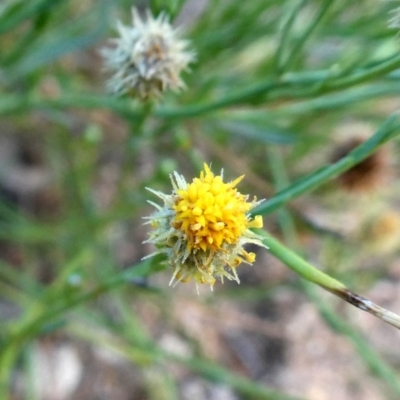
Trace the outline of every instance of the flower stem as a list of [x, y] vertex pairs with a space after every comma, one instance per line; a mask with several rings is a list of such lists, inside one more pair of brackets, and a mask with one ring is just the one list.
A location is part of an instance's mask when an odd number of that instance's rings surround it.
[[[352, 342], [359, 355], [374, 374], [389, 384], [398, 396], [400, 393], [400, 383], [394, 370], [388, 366], [386, 362], [372, 349], [362, 335], [332, 310], [330, 306], [317, 295], [315, 285], [303, 279], [301, 286], [309, 298], [315, 305], [323, 319], [332, 329], [345, 336]], [[287, 174], [284, 161], [279, 148], [276, 146], [267, 146], [267, 153], [270, 166], [275, 185], [277, 189], [282, 189], [290, 184]], [[278, 213], [281, 229], [284, 237], [287, 243], [298, 252], [301, 252], [296, 235], [296, 231], [292, 216], [287, 208], [283, 207]]]
[[346, 289], [345, 285], [316, 268], [310, 264], [305, 260], [289, 249], [269, 234], [262, 230], [255, 231], [261, 236], [263, 236], [263, 242], [269, 249], [269, 251], [291, 269], [305, 279], [318, 285], [330, 291], [340, 291]]
[[296, 254], [270, 235], [261, 230], [256, 230], [259, 235], [264, 237], [263, 242], [269, 249], [269, 251], [291, 269], [305, 279], [322, 287], [349, 303], [358, 308], [369, 313], [395, 327], [400, 329], [400, 316], [381, 307], [375, 304], [369, 300], [347, 289], [345, 285], [321, 271]]

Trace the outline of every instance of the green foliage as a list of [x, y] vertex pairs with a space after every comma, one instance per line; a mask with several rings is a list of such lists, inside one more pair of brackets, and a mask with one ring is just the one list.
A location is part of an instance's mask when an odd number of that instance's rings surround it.
[[[302, 250], [301, 257], [271, 239], [271, 252], [303, 277], [321, 285], [342, 284], [321, 272], [315, 278], [312, 266], [300, 257], [321, 259], [332, 250], [332, 236], [341, 243], [335, 248], [361, 247], [351, 260], [360, 266], [363, 262], [362, 245], [328, 227], [320, 230], [307, 218], [301, 204], [328, 208], [339, 191], [342, 202], [331, 209], [346, 208], [361, 216], [356, 197], [343, 195], [335, 179], [378, 151], [386, 142], [395, 152], [400, 125], [394, 98], [399, 94], [400, 43], [395, 30], [387, 28], [391, 3], [372, 0], [296, 0], [204, 1], [204, 9], [180, 14], [190, 0], [151, 0], [148, 5], [155, 16], [163, 11], [184, 24], [183, 34], [196, 54], [196, 61], [183, 77], [187, 87], [182, 93], [167, 93], [159, 103], [145, 105], [129, 97], [116, 98], [105, 93], [105, 76], [99, 51], [115, 33], [116, 18], [129, 21], [131, 2], [31, 0], [27, 1], [10, 0], [0, 6], [0, 116], [3, 129], [0, 136], [29, 145], [40, 144], [40, 167], [46, 183], [29, 192], [30, 174], [15, 187], [13, 176], [21, 160], [16, 156], [0, 160], [0, 300], [12, 304], [19, 311], [0, 325], [0, 399], [11, 398], [14, 371], [21, 370], [29, 383], [32, 346], [45, 336], [58, 331], [114, 351], [142, 369], [167, 370], [170, 363], [178, 364], [209, 381], [225, 384], [247, 399], [292, 399], [296, 398], [241, 375], [230, 366], [212, 362], [201, 352], [185, 358], [162, 349], [134, 309], [141, 301], [156, 304], [166, 321], [172, 321], [168, 308], [178, 290], [151, 280], [160, 272], [168, 278], [160, 257], [141, 260], [149, 250], [140, 243], [145, 239], [141, 217], [148, 214], [146, 187], [168, 191], [170, 175], [175, 169], [190, 179], [201, 168], [203, 161], [211, 162], [215, 171], [222, 167], [229, 179], [245, 173], [248, 192], [267, 199], [253, 213], [265, 215], [283, 241], [300, 255], [298, 239], [307, 234], [319, 243], [317, 248]], [[350, 341], [371, 373], [382, 380], [384, 394], [399, 396], [400, 384], [390, 360], [385, 360], [353, 325], [317, 297], [313, 288], [307, 284], [299, 288], [309, 297], [329, 326]], [[272, 288], [263, 283], [261, 287], [215, 288], [218, 293], [196, 299], [203, 305], [226, 298], [248, 304], [252, 298], [274, 298], [273, 290], [288, 283], [283, 281]], [[355, 121], [369, 126], [368, 139], [337, 161], [330, 155], [338, 142], [352, 136], [352, 128], [343, 127]], [[148, 382], [149, 399], [165, 392], [165, 398], [176, 398], [178, 390], [172, 374], [159, 372], [157, 387]], [[380, 188], [376, 207], [385, 210], [398, 206], [399, 182], [395, 178], [391, 187]], [[385, 259], [381, 274], [371, 274], [370, 285], [387, 276], [386, 266], [398, 255], [399, 246]], [[114, 306], [119, 319], [114, 321], [100, 300]], [[36, 398], [32, 384], [26, 386], [27, 398]], [[337, 260], [349, 258], [344, 248]], [[355, 271], [347, 271], [353, 283]], [[103, 330], [110, 334], [106, 337], [96, 333]], [[360, 284], [357, 290], [368, 290]]]

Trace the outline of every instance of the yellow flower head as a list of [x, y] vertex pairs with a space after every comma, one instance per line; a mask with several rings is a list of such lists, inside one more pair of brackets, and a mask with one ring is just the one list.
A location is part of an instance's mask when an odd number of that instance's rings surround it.
[[240, 282], [235, 269], [243, 262], [251, 264], [255, 261], [255, 254], [244, 250], [243, 245], [247, 243], [253, 243], [264, 247], [261, 237], [248, 229], [253, 227], [262, 228], [262, 217], [257, 215], [252, 221], [247, 213], [262, 201], [255, 200], [248, 202], [248, 196], [240, 193], [236, 188], [237, 184], [242, 180], [242, 176], [231, 182], [224, 184], [222, 174], [215, 176], [210, 169], [208, 165], [204, 164], [204, 171], [189, 184], [185, 181], [184, 177], [175, 172], [172, 178], [173, 191], [171, 195], [148, 189], [164, 201], [163, 207], [151, 202], [158, 210], [148, 218], [153, 229], [147, 242], [153, 243], [158, 247], [157, 251], [149, 256], [161, 253], [166, 253], [173, 272], [171, 283], [175, 280], [183, 282], [193, 278], [196, 283], [205, 283], [213, 285], [218, 277], [222, 282], [224, 277]]

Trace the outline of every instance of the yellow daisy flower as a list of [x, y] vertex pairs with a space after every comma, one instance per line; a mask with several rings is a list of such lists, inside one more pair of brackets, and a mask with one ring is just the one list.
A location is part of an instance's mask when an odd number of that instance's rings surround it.
[[186, 282], [193, 278], [196, 283], [209, 284], [212, 288], [217, 278], [223, 282], [224, 277], [240, 282], [235, 269], [243, 262], [251, 265], [256, 257], [254, 253], [248, 252], [242, 247], [249, 242], [265, 247], [260, 236], [251, 231], [250, 228], [260, 228], [264, 225], [261, 216], [257, 216], [252, 220], [249, 215], [249, 211], [262, 202], [255, 198], [248, 203], [248, 195], [241, 194], [236, 187], [244, 176], [226, 184], [223, 180], [223, 172], [219, 175], [214, 175], [208, 165], [204, 163], [204, 170], [200, 174], [200, 178], [194, 178], [191, 183], [187, 183], [184, 177], [175, 172], [171, 179], [173, 190], [170, 195], [148, 188], [147, 189], [163, 200], [164, 206], [148, 201], [158, 210], [147, 218], [153, 229], [145, 243], [153, 243], [158, 250], [146, 257], [161, 253], [167, 254], [167, 263], [172, 267], [173, 273], [170, 285], [174, 282]]

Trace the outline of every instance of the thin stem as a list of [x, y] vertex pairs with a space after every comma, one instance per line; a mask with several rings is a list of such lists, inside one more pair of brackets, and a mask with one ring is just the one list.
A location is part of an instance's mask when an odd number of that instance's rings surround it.
[[398, 396], [400, 396], [400, 384], [397, 373], [390, 368], [377, 352], [374, 351], [362, 335], [354, 329], [351, 325], [335, 314], [335, 313], [316, 293], [315, 287], [307, 282], [303, 282], [302, 285], [307, 295], [313, 302], [324, 319], [331, 328], [350, 339], [350, 340], [362, 358], [368, 366], [372, 373], [379, 377], [390, 385]]
[[276, 239], [269, 234], [261, 230], [257, 230], [257, 233], [263, 236], [263, 241], [271, 253], [291, 269], [303, 278], [320, 286], [330, 291], [337, 290], [342, 290], [346, 289], [345, 285], [316, 268], [282, 244]]
[[[317, 269], [295, 253], [284, 246], [272, 237], [261, 231], [260, 235], [265, 236], [264, 242], [268, 247], [270, 251], [274, 255], [289, 267], [305, 279], [311, 282], [315, 283], [349, 303], [364, 311], [369, 313], [395, 327], [400, 329], [400, 316], [381, 307], [375, 304], [369, 300], [352, 292], [348, 289], [343, 284]], [[280, 187], [284, 186], [287, 180], [283, 173], [283, 164], [278, 165], [273, 170], [275, 180], [280, 181]], [[294, 238], [294, 233], [292, 230], [290, 237], [292, 240], [292, 245], [297, 247]], [[277, 173], [277, 167], [281, 168], [281, 172]], [[293, 230], [293, 223], [288, 227]]]
[[258, 230], [257, 232], [264, 237], [263, 242], [268, 247], [270, 252], [296, 273], [308, 281], [316, 284], [329, 291], [344, 300], [360, 309], [369, 313], [395, 327], [400, 329], [400, 316], [381, 307], [347, 289], [345, 285], [316, 268], [292, 251], [270, 235], [265, 232]]
[[400, 55], [396, 55], [391, 58], [385, 61], [367, 69], [358, 71], [348, 76], [339, 78], [330, 82], [326, 82], [323, 89], [336, 90], [345, 88], [383, 76], [400, 67]]
[[290, 67], [290, 66], [294, 61], [310, 36], [324, 16], [330, 7], [334, 2], [333, 0], [325, 0], [315, 18], [302, 35], [295, 43], [291, 52], [285, 61], [284, 64], [279, 66], [279, 70], [282, 71]]
[[134, 138], [137, 139], [145, 140], [146, 124], [151, 117], [154, 109], [155, 103], [150, 100], [143, 105], [142, 114], [136, 118], [130, 118], [130, 130], [127, 135], [123, 149], [124, 152], [120, 168], [120, 174], [117, 186], [117, 193], [114, 199], [119, 203], [124, 197], [125, 190], [124, 185], [127, 177], [131, 172], [132, 162], [134, 158], [133, 156], [138, 149], [134, 148], [132, 142]]
[[[330, 70], [316, 72], [312, 74], [308, 72], [284, 74], [280, 80], [268, 78], [240, 91], [210, 102], [202, 104], [196, 104], [173, 108], [161, 107], [154, 109], [154, 116], [162, 118], [189, 118], [204, 115], [232, 105], [239, 104], [259, 98], [263, 94], [272, 95], [275, 90], [289, 89], [293, 86], [304, 88], [302, 97], [314, 96], [350, 87], [372, 79], [381, 77], [400, 67], [400, 53], [393, 57], [374, 66], [366, 69], [357, 70], [344, 78], [338, 71], [334, 73]], [[0, 114], [6, 115], [34, 109], [80, 107], [89, 109], [96, 108], [107, 108], [128, 118], [139, 118], [142, 114], [138, 108], [134, 108], [131, 100], [125, 99], [117, 99], [106, 96], [81, 94], [71, 94], [52, 99], [11, 95], [1, 95], [0, 100]], [[288, 93], [281, 97], [287, 98]], [[272, 96], [275, 100], [278, 98]]]
[[[368, 366], [372, 373], [384, 380], [393, 388], [398, 396], [400, 393], [400, 383], [396, 374], [375, 351], [371, 348], [362, 335], [358, 333], [355, 329], [336, 314], [316, 293], [315, 286], [307, 281], [303, 280], [300, 283], [308, 296], [317, 308], [321, 315], [331, 328], [350, 339], [360, 356]], [[289, 183], [282, 157], [278, 149], [269, 148], [269, 157], [272, 174], [277, 187], [280, 189], [288, 185]], [[283, 216], [281, 226], [284, 236], [292, 248], [301, 249], [298, 245], [293, 219], [289, 211], [284, 206], [280, 211]]]
[[305, 4], [306, 0], [300, 0], [293, 6], [286, 18], [285, 22], [284, 22], [280, 31], [281, 32], [279, 44], [277, 48], [277, 52], [275, 56], [275, 68], [277, 72], [280, 72], [281, 66], [283, 63], [282, 59], [284, 50], [285, 50], [291, 28], [295, 20], [298, 13]]
[[373, 136], [350, 152], [348, 155], [331, 165], [322, 167], [315, 172], [302, 178], [287, 188], [277, 193], [275, 196], [263, 203], [252, 211], [252, 215], [259, 214], [264, 215], [270, 213], [290, 201], [305, 193], [308, 193], [354, 166], [374, 152], [377, 148], [400, 134], [400, 123], [397, 115], [393, 114], [380, 127]]
[[[2, 396], [9, 383], [9, 377], [16, 359], [24, 343], [39, 333], [45, 324], [55, 318], [60, 317], [70, 310], [82, 304], [92, 301], [101, 295], [122, 285], [128, 283], [133, 279], [140, 277], [147, 276], [160, 268], [156, 257], [151, 260], [147, 260], [143, 261], [131, 268], [117, 274], [105, 282], [86, 292], [68, 297], [62, 297], [61, 302], [53, 305], [46, 304], [46, 307], [40, 303], [35, 302], [25, 315], [19, 320], [17, 325], [9, 329], [4, 341], [1, 345], [0, 350], [0, 393]], [[50, 286], [48, 290], [50, 291], [54, 288]], [[3, 395], [1, 398], [7, 398]]]
[[[267, 157], [268, 161], [275, 187], [279, 190], [283, 189], [289, 185], [289, 181], [287, 176], [283, 160], [283, 158], [280, 153], [281, 149], [277, 146], [270, 145], [266, 147], [267, 153]], [[292, 248], [297, 248], [297, 242], [293, 220], [290, 215], [286, 207], [283, 207], [277, 211], [279, 223], [284, 234], [285, 239], [287, 244]]]

